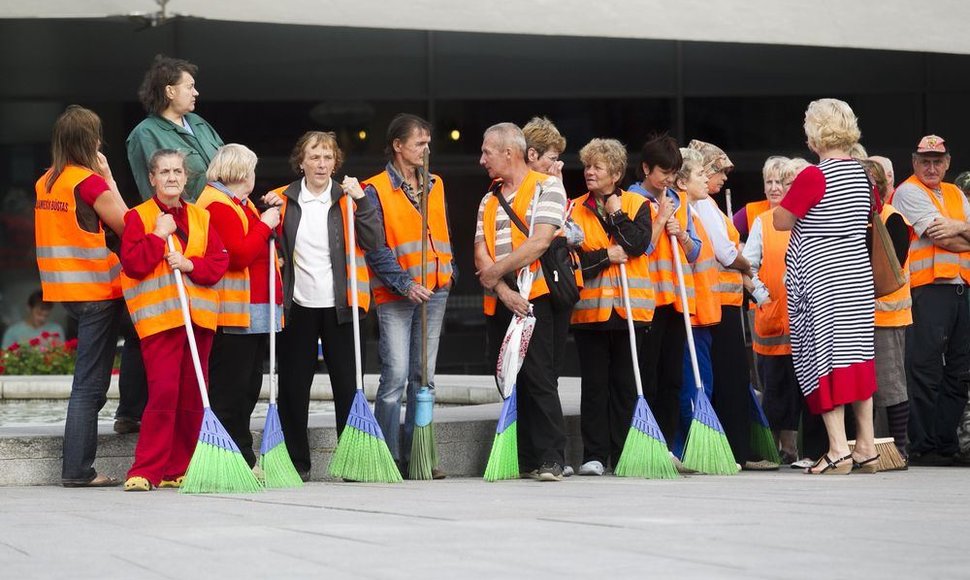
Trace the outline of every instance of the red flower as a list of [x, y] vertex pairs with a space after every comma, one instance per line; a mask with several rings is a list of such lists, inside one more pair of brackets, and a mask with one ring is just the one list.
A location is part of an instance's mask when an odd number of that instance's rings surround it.
[[30, 346], [37, 346], [41, 343], [40, 338], [35, 337], [30, 340], [29, 343]]
[[51, 337], [51, 333], [47, 331], [43, 331], [41, 334], [41, 338], [46, 339], [50, 338]]
[[7, 350], [10, 352], [14, 352], [18, 350], [19, 350], [20, 346], [19, 343], [15, 342], [9, 346]]
[[53, 337], [60, 337], [60, 333], [58, 332], [54, 332], [50, 335]]
[[77, 338], [73, 338], [65, 342], [64, 345], [65, 349], [70, 352], [76, 350], [78, 342]]

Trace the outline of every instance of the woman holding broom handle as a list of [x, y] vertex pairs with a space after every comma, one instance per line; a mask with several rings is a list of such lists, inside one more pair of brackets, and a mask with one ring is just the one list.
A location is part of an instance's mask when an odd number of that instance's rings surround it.
[[[365, 196], [356, 178], [346, 177], [341, 185], [332, 178], [344, 159], [333, 132], [310, 131], [301, 136], [293, 148], [290, 158], [291, 168], [302, 178], [275, 190], [265, 199], [269, 204], [281, 203], [280, 243], [283, 301], [287, 325], [280, 335], [279, 354], [279, 416], [290, 456], [303, 481], [309, 479], [311, 466], [307, 429], [310, 388], [317, 365], [318, 339], [328, 368], [336, 411], [337, 432], [342, 434], [356, 391], [352, 316], [365, 316], [370, 303], [369, 278], [363, 252], [373, 250], [384, 243], [384, 236], [373, 200]], [[349, 233], [343, 209], [351, 197], [355, 206], [357, 288], [350, 288], [350, 266], [348, 259]], [[352, 312], [350, 292], [357, 292], [359, 309]]]
[[[140, 339], [148, 382], [148, 397], [134, 459], [124, 486], [125, 491], [148, 491], [155, 487], [179, 487], [196, 445], [203, 413], [199, 389], [186, 334], [173, 269], [179, 269], [184, 275], [186, 290], [191, 303], [192, 328], [198, 348], [203, 375], [207, 375], [208, 361], [218, 317], [218, 292], [211, 287], [222, 278], [229, 264], [229, 258], [207, 212], [180, 199], [186, 183], [184, 153], [163, 148], [152, 155], [149, 162], [149, 180], [155, 190], [155, 196], [126, 213], [121, 252], [122, 285], [129, 312]], [[170, 252], [166, 243], [171, 235], [177, 249]]]
[[[792, 352], [796, 375], [810, 411], [822, 416], [829, 438], [829, 450], [805, 473], [812, 474], [849, 474], [856, 463], [862, 471], [874, 472], [878, 457], [874, 447], [872, 395], [876, 389], [873, 336], [874, 314], [873, 276], [866, 244], [867, 227], [872, 199], [871, 186], [862, 165], [850, 158], [849, 151], [861, 135], [855, 114], [845, 102], [834, 99], [822, 99], [811, 102], [806, 112], [804, 125], [808, 146], [819, 155], [820, 163], [801, 171], [772, 217], [775, 229], [792, 231], [786, 259], [787, 272], [785, 282], [791, 331]], [[844, 405], [852, 403], [857, 426], [857, 442], [853, 452], [849, 451], [844, 424]]]
[[[262, 383], [262, 364], [267, 345], [270, 328], [268, 275], [269, 255], [268, 241], [280, 219], [279, 208], [272, 207], [260, 214], [249, 200], [255, 181], [256, 154], [242, 144], [228, 144], [218, 149], [207, 171], [207, 182], [196, 204], [209, 212], [213, 224], [229, 255], [229, 266], [225, 276], [216, 286], [219, 296], [219, 327], [214, 338], [210, 358], [209, 394], [211, 407], [239, 448], [250, 468], [256, 466], [256, 456], [253, 451], [250, 418], [259, 396]], [[282, 290], [276, 275], [276, 305], [282, 305]], [[275, 328], [280, 328], [282, 309], [274, 310]]]
[[[579, 356], [582, 380], [581, 403], [581, 429], [583, 444], [583, 461], [578, 475], [600, 476], [611, 465], [615, 468], [622, 453], [637, 397], [636, 385], [626, 319], [632, 315], [637, 343], [642, 342], [642, 337], [653, 316], [654, 295], [646, 253], [651, 239], [651, 211], [645, 197], [621, 190], [617, 185], [623, 177], [627, 164], [626, 150], [619, 141], [611, 139], [593, 139], [580, 150], [588, 193], [578, 198], [572, 218], [583, 231], [585, 239], [579, 250], [584, 282], [579, 301], [573, 310], [571, 322]], [[624, 264], [628, 275], [631, 304], [629, 313], [623, 304], [620, 264]]]

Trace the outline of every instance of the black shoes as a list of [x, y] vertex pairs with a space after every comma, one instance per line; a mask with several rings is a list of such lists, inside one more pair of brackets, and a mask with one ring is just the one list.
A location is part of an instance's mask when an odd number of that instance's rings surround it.
[[115, 420], [113, 428], [114, 431], [119, 434], [123, 434], [138, 433], [140, 430], [140, 421], [133, 419], [124, 417], [120, 417]]
[[561, 481], [563, 480], [563, 469], [559, 463], [545, 463], [538, 469], [537, 478], [540, 481], [546, 482]]
[[942, 467], [954, 465], [954, 457], [951, 455], [943, 455], [934, 451], [923, 453], [912, 453], [909, 458], [909, 466], [931, 467]]

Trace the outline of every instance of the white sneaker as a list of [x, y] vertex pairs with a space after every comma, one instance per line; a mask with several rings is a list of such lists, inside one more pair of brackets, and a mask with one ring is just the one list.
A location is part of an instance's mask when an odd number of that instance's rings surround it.
[[605, 470], [604, 465], [599, 461], [593, 460], [585, 463], [579, 468], [578, 474], [582, 476], [602, 476]]
[[563, 476], [565, 477], [569, 477], [574, 476], [575, 472], [572, 466], [568, 465], [567, 465], [563, 467]]

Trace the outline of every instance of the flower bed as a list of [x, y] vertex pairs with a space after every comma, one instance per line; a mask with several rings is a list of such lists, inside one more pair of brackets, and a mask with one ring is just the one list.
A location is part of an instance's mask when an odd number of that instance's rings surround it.
[[72, 375], [74, 372], [77, 342], [76, 338], [64, 342], [59, 333], [50, 333], [45, 331], [38, 337], [31, 339], [25, 346], [15, 343], [2, 352], [0, 359], [0, 374], [11, 375]]

